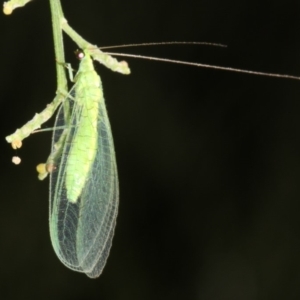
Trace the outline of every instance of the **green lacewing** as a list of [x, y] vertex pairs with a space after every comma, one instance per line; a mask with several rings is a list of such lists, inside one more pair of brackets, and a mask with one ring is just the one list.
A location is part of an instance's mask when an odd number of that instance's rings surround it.
[[[104, 268], [112, 243], [118, 208], [119, 194], [118, 179], [113, 139], [104, 101], [101, 79], [95, 71], [91, 57], [86, 53], [81, 60], [78, 72], [75, 77], [74, 96], [66, 99], [70, 113], [66, 114], [64, 105], [61, 106], [56, 118], [52, 144], [52, 153], [56, 153], [52, 163], [47, 165], [50, 176], [50, 232], [52, 244], [57, 255], [64, 265], [74, 270], [85, 273], [92, 278], [98, 277]], [[61, 146], [58, 154], [57, 146], [58, 142]]]

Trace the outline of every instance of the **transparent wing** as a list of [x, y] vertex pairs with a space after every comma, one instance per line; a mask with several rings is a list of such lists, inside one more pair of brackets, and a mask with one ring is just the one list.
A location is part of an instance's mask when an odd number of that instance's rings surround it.
[[53, 132], [52, 151], [56, 151], [55, 145], [62, 133], [62, 127], [67, 126], [68, 130], [61, 155], [55, 163], [56, 167], [50, 175], [50, 215], [49, 219], [51, 240], [55, 251], [62, 262], [68, 267], [74, 270], [85, 273], [92, 278], [98, 277], [101, 273], [108, 257], [112, 242], [118, 208], [119, 190], [115, 154], [111, 130], [105, 106], [104, 99], [101, 99], [99, 106], [99, 115], [97, 127], [98, 139], [98, 144], [95, 159], [86, 179], [84, 188], [79, 198], [76, 203], [72, 203], [67, 199], [67, 195], [65, 183], [66, 173], [66, 164], [72, 140], [80, 125], [79, 123], [81, 111], [79, 107], [74, 101], [70, 101], [70, 106], [72, 113], [69, 124], [65, 124], [64, 109], [61, 107], [54, 125], [59, 128]]

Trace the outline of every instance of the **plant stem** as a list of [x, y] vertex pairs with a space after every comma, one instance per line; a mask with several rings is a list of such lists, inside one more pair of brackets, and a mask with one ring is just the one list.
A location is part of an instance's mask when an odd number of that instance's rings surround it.
[[[64, 112], [65, 123], [67, 124], [70, 116], [70, 108], [67, 101], [64, 101], [68, 95], [68, 82], [66, 76], [66, 70], [64, 65], [65, 61], [62, 29], [75, 41], [79, 47], [83, 49], [96, 60], [112, 70], [125, 74], [129, 74], [130, 70], [126, 62], [124, 61], [119, 62], [114, 58], [98, 49], [97, 46], [91, 44], [84, 39], [73, 29], [69, 25], [63, 14], [60, 0], [49, 0], [51, 12], [54, 44], [56, 62], [57, 84], [57, 89], [55, 99], [40, 113], [35, 115], [33, 119], [28, 122], [14, 133], [6, 137], [7, 142], [11, 143], [14, 149], [22, 147], [22, 140], [28, 136], [37, 129], [53, 115], [60, 103], [62, 103]], [[19, 7], [25, 5], [29, 0], [13, 0], [19, 5], [13, 7]], [[9, 1], [6, 5], [6, 9], [12, 5]], [[20, 5], [19, 2], [23, 2]]]
[[65, 62], [63, 41], [62, 30], [61, 25], [64, 18], [60, 0], [49, 0], [50, 2], [51, 15], [52, 19], [52, 23], [54, 43], [55, 55], [57, 63], [56, 62], [57, 82], [57, 90], [60, 91], [67, 91], [67, 82], [65, 70], [63, 63]]

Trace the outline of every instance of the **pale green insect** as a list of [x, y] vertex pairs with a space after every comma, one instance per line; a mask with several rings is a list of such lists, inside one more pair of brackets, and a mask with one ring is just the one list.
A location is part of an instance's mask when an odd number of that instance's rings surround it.
[[[98, 277], [101, 273], [108, 257], [112, 242], [118, 208], [119, 190], [114, 145], [110, 126], [103, 97], [102, 84], [99, 76], [95, 71], [91, 57], [86, 52], [80, 63], [79, 70], [75, 78], [75, 96], [67, 99], [69, 106], [62, 105], [56, 118], [55, 129], [53, 134], [52, 149], [53, 159], [48, 162], [48, 170], [50, 174], [50, 232], [52, 244], [57, 255], [64, 265], [74, 270], [85, 273], [92, 278]], [[58, 142], [62, 145], [60, 150], [56, 149]], [[66, 107], [70, 108], [70, 112], [66, 112]]]

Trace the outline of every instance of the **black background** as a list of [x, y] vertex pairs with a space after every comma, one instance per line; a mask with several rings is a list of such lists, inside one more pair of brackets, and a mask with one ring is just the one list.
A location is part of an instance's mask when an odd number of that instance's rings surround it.
[[[97, 69], [103, 81], [105, 98], [114, 136], [120, 181], [120, 207], [115, 237], [110, 257], [102, 275], [94, 281], [61, 265], [51, 246], [48, 227], [48, 180], [40, 183], [36, 177], [35, 166], [46, 159], [50, 150], [51, 132], [35, 134], [26, 140], [21, 148], [16, 154], [3, 138], [29, 120], [53, 99], [56, 89], [55, 62], [48, 0], [36, 0], [21, 9], [17, 9], [11, 16], [0, 15], [1, 43], [0, 128], [1, 132], [0, 229], [0, 299], [106, 299], [154, 300], [164, 299], [239, 300], [270, 299], [300, 299], [300, 100], [300, 81], [255, 76], [135, 59], [127, 59], [132, 71], [131, 76], [123, 76], [97, 65]], [[201, 41], [228, 44], [228, 49], [196, 46], [175, 46], [128, 49], [124, 52], [214, 64], [266, 72], [300, 75], [300, 6], [299, 1], [233, 0], [137, 1], [63, 0], [64, 14], [71, 25], [90, 42], [103, 46], [130, 43], [170, 41]], [[66, 56], [75, 68], [78, 64], [72, 54], [76, 47], [66, 36]], [[19, 155], [23, 162], [17, 167], [10, 162], [13, 155]], [[51, 128], [53, 120], [45, 124]]]

